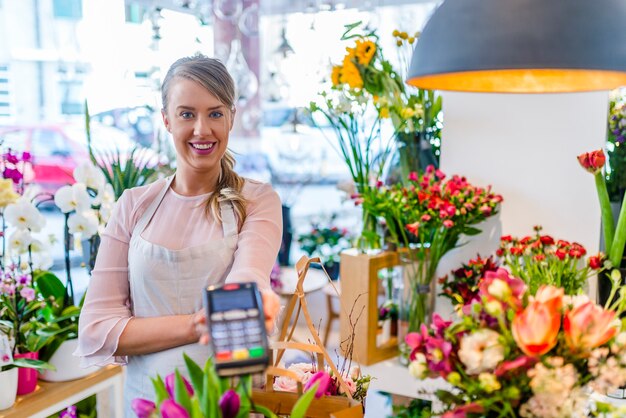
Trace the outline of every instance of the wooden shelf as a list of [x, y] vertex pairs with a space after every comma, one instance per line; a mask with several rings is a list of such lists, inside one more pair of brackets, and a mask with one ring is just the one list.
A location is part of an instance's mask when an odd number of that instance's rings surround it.
[[109, 365], [83, 378], [65, 382], [49, 382], [39, 381], [36, 390], [28, 395], [18, 396], [16, 402], [10, 409], [0, 410], [0, 418], [46, 417], [71, 405], [108, 387], [116, 389], [116, 409], [120, 411], [123, 403], [121, 396], [123, 376], [121, 366]]

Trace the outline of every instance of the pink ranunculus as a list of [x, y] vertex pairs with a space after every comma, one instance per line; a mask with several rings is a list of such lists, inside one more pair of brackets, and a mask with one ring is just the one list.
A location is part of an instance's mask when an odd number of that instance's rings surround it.
[[188, 412], [180, 405], [171, 399], [167, 399], [162, 402], [160, 406], [161, 414], [162, 418], [189, 418]]
[[409, 173], [408, 179], [411, 181], [415, 181], [415, 182], [419, 180], [417, 172], [412, 171], [412, 172]]
[[150, 418], [151, 414], [156, 410], [156, 406], [154, 402], [146, 399], [137, 398], [132, 400], [131, 404], [131, 408], [138, 418]]
[[588, 152], [582, 154], [577, 157], [580, 164], [583, 168], [591, 173], [596, 173], [600, 171], [606, 162], [606, 158], [602, 149]]
[[516, 313], [512, 323], [512, 331], [513, 337], [519, 348], [526, 354], [533, 357], [539, 356], [548, 352], [556, 345], [561, 321], [561, 316], [559, 311], [554, 309], [554, 304], [543, 303], [538, 301], [531, 301], [524, 310]]
[[275, 378], [273, 385], [273, 389], [277, 391], [290, 392], [297, 392], [297, 384], [296, 380], [284, 376], [280, 376]]
[[613, 322], [615, 318], [615, 311], [606, 310], [591, 301], [588, 301], [566, 312], [564, 319], [564, 325], [565, 339], [567, 344], [572, 351], [587, 351], [600, 346], [607, 342], [616, 334], [618, 330]]
[[[348, 388], [350, 395], [354, 395], [354, 394], [356, 390], [356, 384], [352, 378], [349, 377], [345, 378], [345, 376], [343, 380]], [[344, 394], [345, 393], [341, 385], [338, 389], [338, 393], [340, 394]]]
[[451, 220], [448, 219], [443, 221], [443, 226], [448, 229], [453, 227], [454, 226], [454, 222]]

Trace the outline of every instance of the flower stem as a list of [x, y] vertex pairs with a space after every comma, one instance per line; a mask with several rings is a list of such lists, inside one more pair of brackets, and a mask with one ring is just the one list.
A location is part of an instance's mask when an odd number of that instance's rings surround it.
[[[601, 211], [605, 244], [605, 250], [607, 254], [611, 254], [615, 227], [615, 224], [610, 204], [610, 202], [606, 185], [602, 172], [600, 171], [594, 175]], [[613, 262], [613, 258], [609, 257], [612, 262]], [[619, 266], [614, 264], [617, 268]]]
[[622, 202], [622, 203], [615, 234], [612, 245], [610, 250], [606, 250], [609, 255], [609, 259], [615, 268], [620, 268], [624, 251], [624, 247], [626, 244], [626, 193]]

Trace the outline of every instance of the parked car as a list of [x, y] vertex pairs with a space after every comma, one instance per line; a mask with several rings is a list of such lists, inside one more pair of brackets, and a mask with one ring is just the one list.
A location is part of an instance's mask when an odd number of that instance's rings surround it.
[[[32, 173], [26, 173], [25, 180], [40, 186], [44, 192], [53, 193], [61, 186], [73, 183], [73, 171], [80, 164], [89, 161], [87, 142], [84, 127], [72, 124], [35, 124], [29, 125], [0, 126], [0, 140], [2, 149], [10, 148], [18, 152], [28, 151], [32, 157]], [[116, 129], [92, 123], [92, 146], [96, 154], [113, 152], [118, 149], [124, 154], [128, 153], [137, 145], [122, 132]]]

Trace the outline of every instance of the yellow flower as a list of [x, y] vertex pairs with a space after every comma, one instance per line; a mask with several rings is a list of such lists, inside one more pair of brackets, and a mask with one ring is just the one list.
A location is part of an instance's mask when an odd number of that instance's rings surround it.
[[10, 204], [15, 202], [19, 198], [19, 194], [14, 191], [13, 185], [13, 181], [10, 179], [0, 179], [0, 208], [3, 208]]
[[409, 37], [408, 39], [408, 43], [411, 44], [413, 44], [415, 40], [415, 38], [413, 37]]
[[381, 118], [389, 118], [389, 109], [386, 107], [384, 107], [380, 109], [380, 113], [379, 114]]
[[347, 54], [344, 58], [344, 60], [354, 58], [356, 53], [356, 49], [354, 48], [346, 47], [346, 50]]
[[393, 30], [392, 35], [395, 37], [399, 36], [399, 33], [401, 33], [397, 30]]
[[368, 65], [370, 62], [376, 51], [376, 45], [374, 42], [367, 40], [356, 40], [356, 49], [355, 53], [359, 64], [364, 65]]
[[405, 32], [401, 32], [399, 35], [400, 38], [404, 40], [408, 39], [408, 34]]
[[413, 108], [407, 107], [402, 109], [401, 114], [402, 119], [408, 119], [413, 117], [414, 115], [415, 117], [415, 111]]
[[363, 81], [360, 74], [358, 69], [352, 61], [348, 60], [344, 60], [343, 70], [340, 75], [340, 79], [341, 83], [345, 83], [349, 85], [353, 89], [363, 87]]
[[404, 44], [403, 43], [402, 40], [397, 40], [396, 43], [397, 46], [400, 47]]
[[340, 84], [340, 78], [342, 66], [333, 66], [331, 75], [331, 79], [333, 86], [336, 86]]

